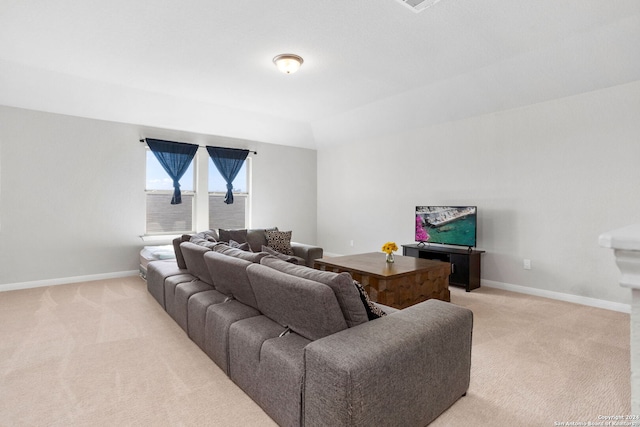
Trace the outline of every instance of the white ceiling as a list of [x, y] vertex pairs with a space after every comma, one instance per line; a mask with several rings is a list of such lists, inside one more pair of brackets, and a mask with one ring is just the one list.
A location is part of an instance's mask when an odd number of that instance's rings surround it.
[[[313, 148], [350, 138], [472, 116], [526, 105], [640, 80], [640, 0], [443, 0], [417, 15], [396, 0], [153, 0], [0, 0], [0, 104], [11, 106]], [[278, 72], [270, 59], [281, 53], [295, 53], [305, 58], [300, 72], [288, 76]]]

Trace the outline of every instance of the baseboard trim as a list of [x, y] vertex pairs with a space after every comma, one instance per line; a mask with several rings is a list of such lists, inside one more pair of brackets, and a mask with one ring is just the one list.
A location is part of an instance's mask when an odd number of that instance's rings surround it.
[[[543, 297], [558, 300], [625, 313], [631, 313], [631, 305], [603, 300], [587, 297], [528, 287], [483, 279], [481, 282], [482, 286], [535, 296]], [[137, 270], [119, 272], [80, 276], [7, 284], [0, 284], [0, 292], [5, 291], [25, 289], [75, 283], [118, 278], [136, 276], [141, 273]], [[337, 254], [324, 254], [329, 257], [341, 256]]]
[[65, 278], [52, 279], [6, 284], [0, 284], [0, 292], [5, 291], [17, 290], [41, 287], [52, 286], [75, 283], [92, 281], [110, 279], [135, 276], [139, 275], [139, 270], [133, 270], [131, 271], [127, 271], [80, 276], [69, 277]]
[[[518, 285], [488, 280], [481, 279], [481, 286], [483, 286], [524, 294], [568, 302], [593, 307], [631, 314], [631, 305], [603, 300], [587, 297], [569, 294], [529, 287]], [[324, 257], [333, 257], [342, 256], [341, 254], [337, 254], [325, 252]]]
[[603, 300], [587, 297], [534, 288], [511, 284], [487, 280], [482, 279], [481, 286], [498, 289], [547, 298], [599, 308], [626, 313], [631, 313], [631, 305]]

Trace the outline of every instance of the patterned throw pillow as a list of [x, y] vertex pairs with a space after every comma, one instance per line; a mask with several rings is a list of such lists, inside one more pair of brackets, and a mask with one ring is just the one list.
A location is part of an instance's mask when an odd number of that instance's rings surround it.
[[386, 315], [386, 313], [374, 304], [369, 298], [367, 293], [361, 284], [357, 281], [353, 279], [353, 283], [356, 287], [360, 293], [360, 297], [363, 303], [368, 316], [369, 320], [373, 320], [381, 317]]
[[292, 231], [266, 231], [267, 245], [278, 252], [287, 255], [294, 255], [293, 251], [291, 247], [291, 241]]

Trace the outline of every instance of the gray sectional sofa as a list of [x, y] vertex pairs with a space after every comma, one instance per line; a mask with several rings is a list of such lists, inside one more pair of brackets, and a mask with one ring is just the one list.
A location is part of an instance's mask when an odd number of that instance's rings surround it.
[[154, 261], [148, 264], [147, 284], [149, 292], [200, 348], [280, 426], [422, 426], [428, 424], [466, 393], [470, 380], [472, 313], [467, 309], [437, 300], [430, 300], [402, 310], [382, 307], [388, 314], [370, 321], [362, 298], [348, 273], [326, 272], [291, 263], [263, 252], [250, 252], [220, 244], [201, 245], [177, 239], [176, 262]]

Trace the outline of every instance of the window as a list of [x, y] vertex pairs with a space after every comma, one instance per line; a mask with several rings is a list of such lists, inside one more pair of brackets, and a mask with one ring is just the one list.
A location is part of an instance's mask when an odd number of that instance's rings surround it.
[[[182, 203], [177, 205], [170, 204], [173, 193], [173, 183], [152, 152], [147, 148], [146, 159], [146, 235], [173, 235], [205, 230], [209, 228], [220, 229], [246, 228], [249, 221], [250, 158], [246, 159], [234, 182], [234, 203], [230, 205], [225, 204], [226, 183], [211, 160], [206, 150], [201, 147], [180, 181], [182, 197]], [[205, 193], [198, 197], [197, 188], [204, 188]], [[207, 183], [203, 182], [204, 176], [200, 178], [199, 173], [207, 173]]]
[[182, 196], [182, 203], [177, 205], [170, 205], [173, 193], [173, 182], [164, 170], [151, 150], [147, 149], [146, 156], [146, 234], [171, 234], [194, 231], [193, 215], [194, 207], [194, 161], [189, 167], [180, 181]]
[[233, 184], [234, 203], [230, 205], [224, 203], [225, 195], [227, 190], [226, 183], [220, 174], [210, 158], [209, 157], [208, 168], [209, 172], [208, 176], [209, 202], [209, 228], [213, 228], [217, 229], [222, 228], [227, 229], [246, 228], [248, 208], [248, 185], [249, 177], [248, 172], [250, 169], [250, 158], [246, 159]]

